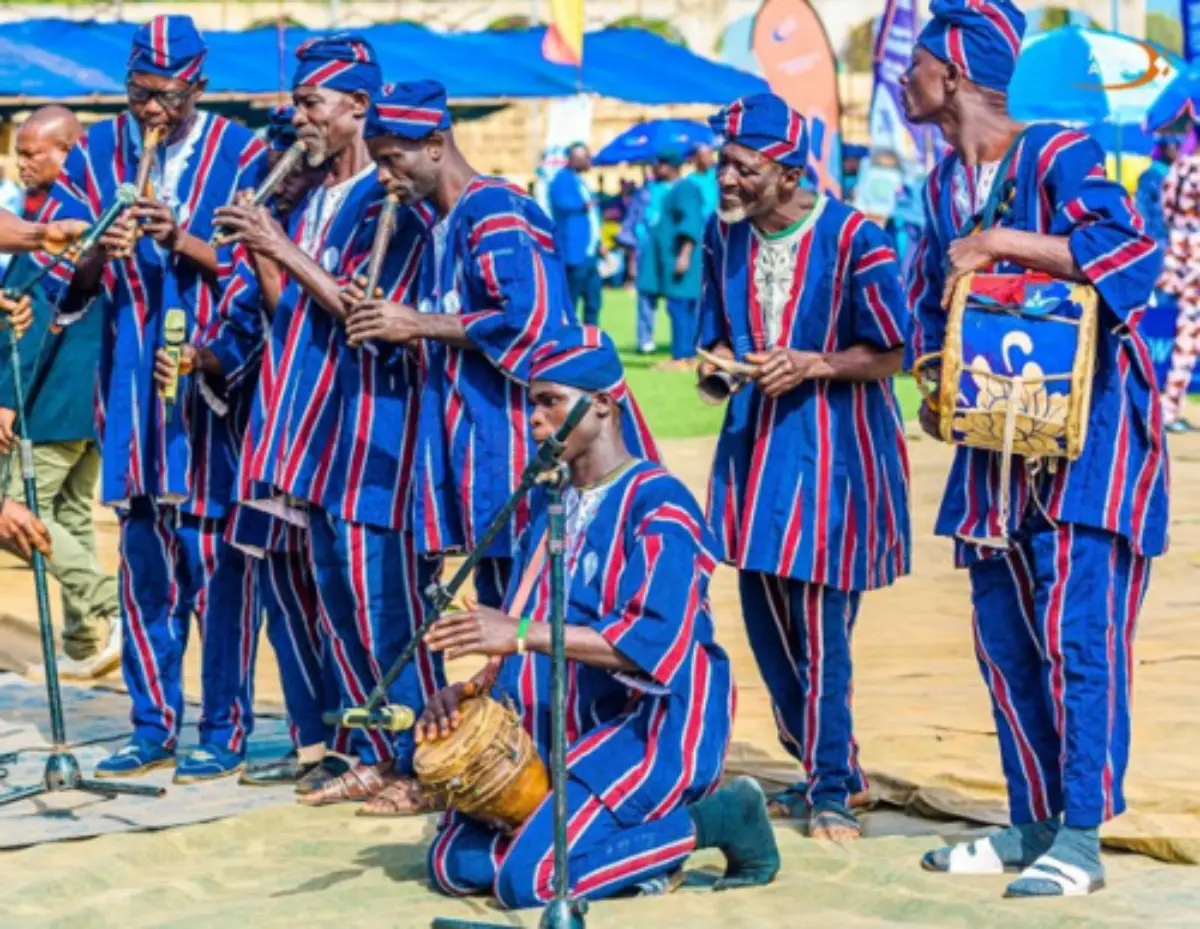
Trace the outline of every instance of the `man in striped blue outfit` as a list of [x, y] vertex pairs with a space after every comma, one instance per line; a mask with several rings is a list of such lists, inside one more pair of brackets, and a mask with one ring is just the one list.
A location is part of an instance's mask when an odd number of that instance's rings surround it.
[[[915, 315], [912, 358], [941, 350], [946, 333], [946, 300], [959, 276], [975, 271], [1034, 272], [1094, 286], [1100, 298], [1099, 343], [1086, 442], [1079, 459], [1050, 469], [1016, 457], [1009, 473], [1002, 473], [1000, 453], [958, 447], [935, 531], [955, 540], [957, 563], [970, 571], [977, 657], [992, 698], [1012, 825], [994, 836], [929, 853], [923, 865], [938, 872], [984, 874], [1023, 870], [1006, 893], [1022, 897], [1090, 894], [1104, 885], [1098, 828], [1125, 808], [1122, 784], [1129, 757], [1132, 636], [1149, 578], [1150, 561], [1167, 546], [1167, 455], [1152, 362], [1139, 326], [1162, 262], [1123, 188], [1105, 178], [1105, 153], [1089, 136], [1051, 123], [1022, 128], [1008, 117], [1006, 92], [1019, 51], [1025, 18], [1009, 0], [936, 0], [905, 79], [905, 104], [910, 120], [940, 125], [953, 151], [933, 170], [925, 196], [926, 223], [911, 277], [910, 295]], [[965, 236], [992, 192], [1008, 205], [995, 228]], [[924, 408], [922, 422], [935, 435], [932, 410]], [[1003, 482], [1008, 482], [1012, 504], [1001, 507]]]
[[[251, 681], [255, 623], [250, 571], [243, 555], [223, 538], [235, 471], [233, 440], [225, 424], [199, 397], [189, 378], [183, 378], [174, 407], [163, 400], [155, 382], [154, 366], [168, 309], [183, 309], [189, 334], [206, 329], [217, 308], [208, 281], [217, 277], [217, 256], [208, 243], [215, 208], [230, 201], [238, 189], [256, 186], [265, 167], [265, 147], [249, 130], [195, 108], [204, 87], [205, 43], [187, 16], [158, 16], [135, 32], [128, 76], [129, 111], [94, 126], [70, 155], [47, 203], [46, 217], [94, 220], [115, 199], [118, 185], [133, 181], [142, 151], [144, 129], [164, 129], [166, 139], [150, 157], [153, 198], [143, 198], [78, 267], [55, 274], [61, 285], [60, 321], [67, 323], [89, 310], [106, 314], [98, 386], [97, 420], [102, 452], [101, 500], [118, 509], [121, 538], [120, 594], [124, 637], [122, 668], [132, 698], [134, 733], [129, 744], [98, 766], [97, 775], [123, 777], [174, 763], [179, 781], [225, 776], [241, 769], [252, 724]], [[175, 759], [183, 712], [182, 661], [193, 613], [202, 632], [202, 702], [199, 749]], [[143, 235], [133, 241], [135, 221]]]
[[[445, 89], [434, 81], [393, 84], [378, 98], [368, 130], [373, 155], [389, 188], [407, 203], [429, 202], [439, 214], [425, 262], [416, 307], [386, 301], [369, 304], [353, 315], [348, 326], [354, 339], [376, 338], [419, 346], [429, 378], [422, 401], [420, 450], [415, 463], [414, 518], [420, 551], [432, 553], [473, 548], [518, 483], [530, 453], [526, 389], [529, 361], [538, 339], [574, 319], [564, 266], [555, 248], [552, 223], [529, 196], [505, 180], [476, 174], [454, 143]], [[508, 583], [515, 537], [528, 524], [529, 510], [523, 505], [490, 545], [475, 577], [476, 593], [483, 604], [498, 606]]]
[[[304, 501], [321, 612], [333, 635], [333, 654], [346, 705], [360, 705], [424, 620], [430, 607], [425, 591], [436, 577], [441, 561], [417, 551], [411, 503], [422, 385], [417, 355], [409, 349], [347, 343], [346, 324], [357, 302], [345, 300], [343, 290], [368, 257], [385, 195], [363, 137], [372, 98], [383, 82], [371, 45], [357, 36], [336, 36], [307, 42], [300, 50], [293, 95], [300, 138], [328, 152], [329, 175], [294, 223], [292, 237], [260, 213], [235, 209], [221, 211], [252, 249], [266, 254], [290, 279], [272, 328], [281, 346], [273, 393], [250, 475], [280, 491], [273, 504], [285, 512], [296, 500]], [[357, 730], [353, 737], [360, 764], [302, 798], [311, 805], [366, 800], [363, 815], [403, 815], [424, 809], [411, 772], [412, 734]], [[418, 203], [399, 209], [380, 280], [388, 299], [414, 300], [432, 211]], [[390, 690], [391, 699], [419, 710], [442, 685], [440, 661], [421, 648]]]
[[[257, 568], [256, 591], [266, 622], [266, 633], [278, 662], [280, 680], [294, 748], [285, 758], [248, 768], [239, 782], [257, 787], [293, 783], [299, 793], [307, 793], [349, 768], [338, 752], [346, 748], [347, 732], [328, 725], [322, 716], [340, 705], [340, 694], [333, 668], [329, 634], [321, 627], [306, 527], [252, 505], [255, 500], [271, 498], [270, 490], [247, 479], [245, 472], [251, 463], [264, 418], [263, 405], [271, 403], [270, 388], [278, 377], [266, 339], [280, 290], [277, 267], [240, 244], [221, 248], [221, 300], [216, 318], [194, 347], [185, 347], [183, 369], [197, 369], [202, 395], [232, 424], [241, 451], [237, 503], [229, 517], [226, 534], [228, 541], [251, 556]], [[305, 205], [324, 178], [325, 168], [302, 161], [278, 186], [269, 204], [272, 215], [281, 222]], [[267, 135], [272, 167], [297, 140], [293, 107], [279, 107], [270, 113]], [[170, 359], [162, 358], [160, 364], [170, 374]]]
[[[719, 887], [754, 886], [772, 881], [780, 863], [760, 787], [747, 777], [717, 791], [732, 727], [734, 689], [728, 657], [715, 641], [707, 588], [716, 562], [700, 510], [685, 486], [654, 461], [635, 456], [637, 409], [625, 387], [621, 365], [611, 338], [591, 327], [571, 327], [539, 345], [529, 369], [533, 436], [542, 441], [559, 428], [580, 396], [589, 394], [594, 404], [570, 436], [562, 458], [571, 472], [566, 494], [566, 568], [569, 604], [565, 639], [570, 678], [566, 711], [568, 777], [554, 787], [567, 793], [570, 894], [596, 900], [629, 891], [664, 891], [693, 850], [715, 847], [726, 853], [727, 871]], [[521, 539], [504, 610], [482, 607], [441, 618], [429, 632], [429, 646], [452, 657], [477, 654], [490, 660], [472, 682], [452, 686], [432, 700], [417, 729], [420, 740], [435, 740], [455, 728], [460, 701], [482, 691], [512, 702], [544, 760], [551, 745], [550, 580], [544, 552], [547, 532], [546, 495], [540, 488], [532, 497], [532, 523]], [[553, 792], [512, 838], [459, 813], [448, 814], [430, 848], [430, 879], [441, 892], [458, 895], [493, 893], [506, 908], [538, 907], [553, 896]]]
[[732, 395], [716, 450], [709, 493], [708, 520], [724, 559], [737, 567], [747, 633], [773, 704], [781, 743], [804, 767], [809, 780], [782, 793], [774, 806], [779, 815], [808, 810], [811, 835], [842, 840], [860, 835], [850, 798], [867, 790], [852, 729], [851, 635], [864, 592], [888, 585], [909, 569], [908, 468], [902, 418], [890, 379], [901, 365], [909, 318], [895, 254], [879, 228], [842, 202], [803, 188], [808, 152], [805, 119], [772, 94], [759, 94], [733, 102], [710, 121], [724, 141], [719, 164], [720, 205], [706, 236], [700, 346], [753, 366], [753, 381]]

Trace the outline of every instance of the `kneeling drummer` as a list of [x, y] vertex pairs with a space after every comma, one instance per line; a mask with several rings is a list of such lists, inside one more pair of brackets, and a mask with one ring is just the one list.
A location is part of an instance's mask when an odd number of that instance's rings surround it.
[[[571, 896], [598, 900], [625, 890], [663, 890], [693, 850], [718, 846], [729, 862], [722, 887], [768, 884], [779, 868], [779, 857], [760, 788], [745, 777], [716, 792], [731, 731], [735, 695], [728, 657], [715, 641], [707, 591], [715, 561], [701, 511], [684, 485], [658, 464], [630, 450], [652, 444], [627, 389], [615, 347], [608, 336], [589, 326], [563, 330], [535, 352], [530, 393], [534, 437], [541, 442], [558, 429], [581, 394], [590, 394], [593, 405], [569, 438], [563, 458], [571, 475], [566, 495], [567, 654], [567, 778], [555, 788], [567, 790]], [[480, 607], [443, 617], [428, 633], [427, 645], [447, 656], [486, 655], [489, 664], [470, 683], [450, 686], [429, 703], [415, 733], [418, 743], [448, 735], [458, 725], [460, 700], [483, 689], [512, 702], [545, 760], [551, 744], [550, 578], [544, 550], [547, 528], [546, 501], [534, 495], [534, 520], [521, 542], [505, 611]], [[430, 848], [430, 875], [435, 887], [450, 895], [493, 892], [507, 908], [536, 907], [553, 897], [553, 805], [551, 792], [513, 838], [456, 812], [449, 813]]]

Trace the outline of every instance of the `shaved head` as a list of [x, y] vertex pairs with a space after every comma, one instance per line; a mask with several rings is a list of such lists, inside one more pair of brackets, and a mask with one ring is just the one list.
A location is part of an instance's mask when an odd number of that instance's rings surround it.
[[31, 190], [48, 190], [56, 178], [68, 153], [82, 134], [82, 127], [73, 112], [57, 104], [37, 109], [22, 125], [17, 135], [16, 144], [19, 174], [25, 187]]
[[46, 136], [70, 148], [82, 134], [82, 127], [75, 115], [67, 108], [57, 105], [48, 105], [33, 112], [23, 124], [20, 131], [28, 131]]

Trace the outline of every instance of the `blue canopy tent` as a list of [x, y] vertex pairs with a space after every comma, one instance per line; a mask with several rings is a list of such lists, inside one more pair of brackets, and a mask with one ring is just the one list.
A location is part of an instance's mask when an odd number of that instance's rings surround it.
[[[608, 29], [586, 35], [583, 71], [551, 63], [541, 53], [544, 28], [501, 32], [441, 33], [412, 24], [388, 24], [357, 29], [375, 46], [390, 80], [433, 78], [445, 84], [452, 99], [478, 101], [569, 96], [582, 91], [642, 104], [719, 103], [767, 88], [761, 78], [708, 60], [651, 33], [635, 29]], [[48, 100], [123, 106], [124, 71], [135, 23], [37, 19], [0, 24], [0, 107], [14, 108]], [[209, 31], [205, 33], [210, 49], [206, 70], [211, 101], [273, 97], [285, 89], [294, 65], [294, 51], [304, 40], [323, 33], [305, 29], [287, 29], [282, 34], [272, 26], [241, 32]]]
[[523, 30], [459, 34], [454, 39], [474, 42], [476, 48], [490, 48], [506, 57], [539, 62], [560, 79], [569, 83], [572, 92], [585, 92], [646, 105], [690, 103], [724, 104], [740, 96], [769, 90], [768, 84], [761, 78], [730, 66], [711, 61], [646, 30], [614, 27], [585, 34], [582, 70], [546, 62], [540, 51], [546, 30], [540, 27]]

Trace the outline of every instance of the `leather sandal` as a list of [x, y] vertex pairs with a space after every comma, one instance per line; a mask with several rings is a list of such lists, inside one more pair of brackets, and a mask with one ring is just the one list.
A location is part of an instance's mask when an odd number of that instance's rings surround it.
[[389, 761], [371, 765], [360, 764], [341, 775], [328, 781], [312, 792], [301, 796], [298, 802], [308, 806], [319, 806], [350, 802], [359, 802], [367, 800], [384, 789], [396, 776], [393, 772], [393, 761]]
[[415, 779], [407, 777], [397, 777], [365, 803], [356, 815], [366, 817], [402, 817], [415, 816], [438, 811], [445, 807], [423, 790]]

